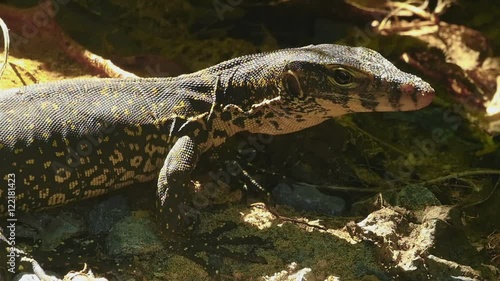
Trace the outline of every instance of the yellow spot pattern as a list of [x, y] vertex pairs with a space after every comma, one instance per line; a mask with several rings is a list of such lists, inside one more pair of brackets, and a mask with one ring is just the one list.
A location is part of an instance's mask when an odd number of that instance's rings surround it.
[[130, 164], [131, 166], [136, 168], [140, 166], [143, 160], [143, 157], [141, 156], [137, 156], [133, 157], [130, 161]]
[[47, 188], [43, 189], [45, 190], [40, 190], [39, 193], [39, 197], [40, 199], [44, 199], [47, 198], [50, 192], [51, 191]]
[[143, 129], [141, 125], [136, 125], [136, 127], [135, 128], [129, 127], [125, 127], [124, 130], [125, 133], [130, 136], [138, 136], [142, 135], [142, 133]]
[[106, 174], [102, 174], [98, 176], [93, 178], [90, 183], [90, 185], [95, 186], [101, 185], [101, 184], [105, 183], [107, 179], [107, 175]]
[[57, 193], [49, 197], [48, 201], [48, 205], [51, 206], [55, 205], [59, 205], [66, 202], [65, 197], [66, 199], [66, 195], [62, 193]]
[[115, 157], [114, 155], [113, 157], [113, 155], [109, 157], [109, 159], [112, 163], [114, 167], [117, 163], [124, 161], [122, 160], [124, 160], [123, 156], [121, 152], [115, 149], [114, 152]]
[[[59, 169], [58, 169], [56, 173], [58, 174], [54, 176], [54, 178], [55, 182], [59, 183], [63, 183], [68, 179], [71, 177], [71, 173], [67, 170], [62, 168]], [[64, 175], [62, 176], [59, 174], [64, 173]]]
[[92, 190], [88, 190], [84, 191], [84, 198], [89, 198], [99, 196], [104, 194], [108, 191], [105, 189], [94, 189]]

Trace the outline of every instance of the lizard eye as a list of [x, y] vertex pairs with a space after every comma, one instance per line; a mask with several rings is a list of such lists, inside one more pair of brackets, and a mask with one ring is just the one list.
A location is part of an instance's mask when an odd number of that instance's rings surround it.
[[296, 74], [291, 71], [289, 71], [285, 73], [284, 74], [282, 82], [286, 90], [291, 96], [297, 97], [301, 97], [304, 95], [303, 94], [300, 83]]
[[341, 68], [336, 68], [338, 69], [333, 70], [333, 78], [337, 84], [338, 83], [340, 85], [346, 85], [352, 82], [353, 78], [352, 74], [345, 70]]

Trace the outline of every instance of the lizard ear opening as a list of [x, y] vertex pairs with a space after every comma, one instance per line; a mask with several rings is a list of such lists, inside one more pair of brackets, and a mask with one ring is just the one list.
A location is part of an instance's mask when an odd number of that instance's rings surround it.
[[296, 97], [301, 98], [305, 95], [304, 94], [301, 87], [299, 79], [296, 74], [296, 73], [290, 70], [288, 70], [288, 71], [284, 73], [282, 79], [282, 83], [286, 92], [292, 97]]

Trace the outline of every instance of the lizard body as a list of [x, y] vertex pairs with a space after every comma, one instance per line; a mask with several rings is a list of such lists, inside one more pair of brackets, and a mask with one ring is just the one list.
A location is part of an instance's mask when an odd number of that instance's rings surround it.
[[[415, 76], [401, 71], [375, 51], [364, 48], [326, 44], [287, 49], [236, 58], [197, 72], [172, 78], [105, 79], [65, 80], [0, 91], [0, 118], [2, 125], [0, 132], [0, 176], [3, 180], [0, 190], [0, 199], [9, 196], [8, 184], [15, 178], [15, 209], [25, 211], [54, 206], [99, 195], [139, 182], [155, 181], [157, 185], [157, 205], [166, 230], [175, 231], [183, 226], [181, 204], [188, 200], [187, 183], [200, 155], [212, 147], [220, 145], [229, 137], [242, 131], [275, 135], [296, 132], [340, 115], [357, 112], [417, 110], [428, 105], [434, 96], [434, 90], [426, 82]], [[0, 200], [0, 215], [10, 211], [6, 198]]]

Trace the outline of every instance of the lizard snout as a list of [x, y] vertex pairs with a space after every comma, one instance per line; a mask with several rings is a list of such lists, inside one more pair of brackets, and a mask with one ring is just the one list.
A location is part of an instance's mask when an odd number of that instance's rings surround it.
[[400, 90], [402, 94], [400, 102], [400, 111], [406, 111], [417, 110], [425, 107], [429, 105], [432, 101], [435, 95], [435, 90], [427, 83], [422, 81], [417, 84], [404, 84], [400, 85]]

